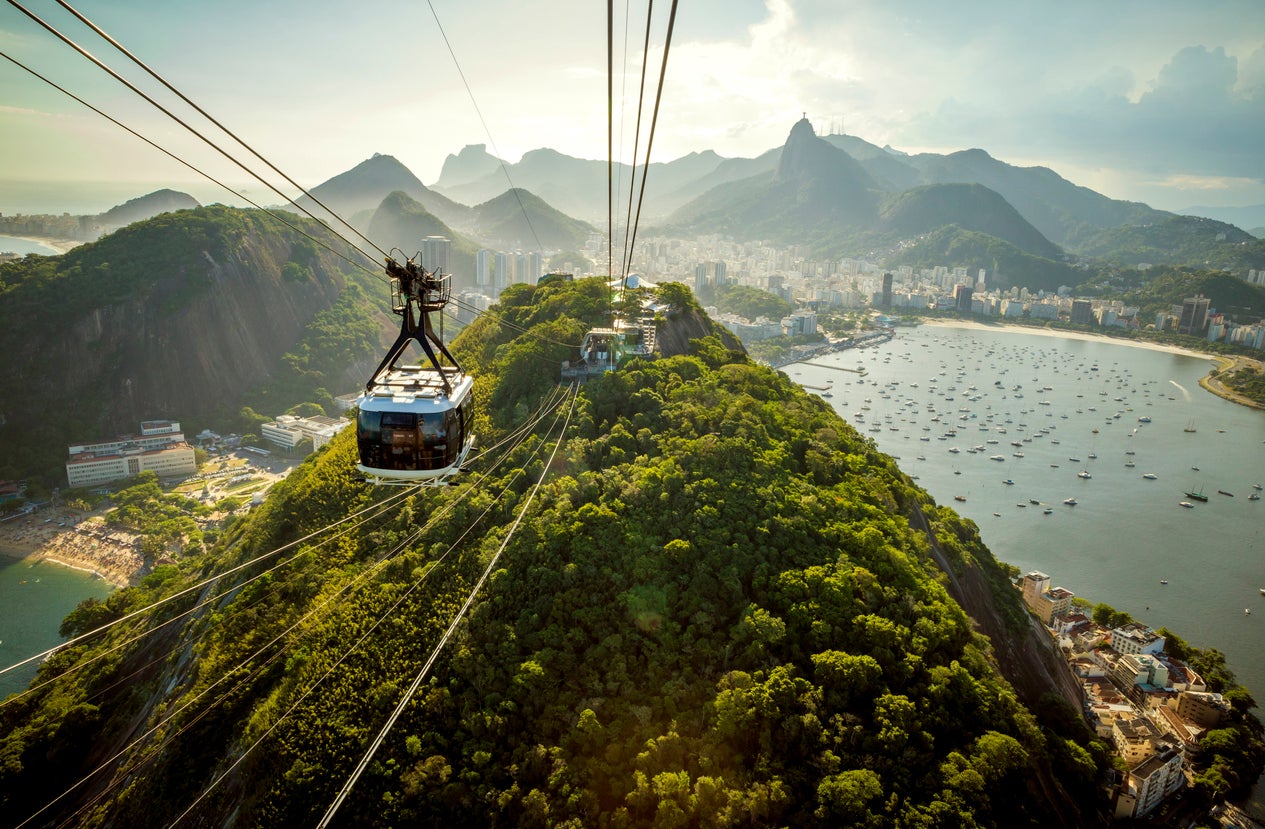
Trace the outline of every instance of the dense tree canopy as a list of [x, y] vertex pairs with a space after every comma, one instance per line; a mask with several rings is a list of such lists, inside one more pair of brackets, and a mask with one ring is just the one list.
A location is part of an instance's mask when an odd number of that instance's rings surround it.
[[[990, 646], [948, 594], [924, 535], [910, 526], [911, 510], [925, 509], [957, 573], [984, 566], [1004, 577], [971, 525], [940, 509], [824, 403], [713, 340], [698, 340], [694, 354], [633, 363], [590, 382], [576, 397], [569, 434], [541, 491], [470, 611], [340, 812], [343, 825], [767, 826], [1018, 826], [1077, 822], [1070, 803], [1093, 804], [1102, 752], [1071, 718], [1029, 713], [989, 661]], [[131, 623], [47, 661], [39, 676], [53, 683], [0, 710], [0, 810], [19, 817], [32, 813], [100, 760], [75, 754], [82, 745], [126, 746], [138, 721], [157, 724], [155, 735], [123, 753], [139, 769], [72, 822], [166, 826], [208, 789], [196, 812], [204, 820], [266, 826], [315, 824], [426, 660], [480, 572], [503, 542], [529, 483], [546, 470], [538, 436], [510, 450], [500, 446], [555, 389], [556, 362], [608, 299], [601, 283], [558, 281], [508, 290], [499, 309], [469, 327], [453, 347], [478, 377], [480, 445], [489, 449], [454, 486], [413, 492], [376, 490], [355, 479], [353, 437], [345, 432], [293, 473], [248, 520], [225, 532], [214, 550], [78, 612], [67, 632], [85, 630], [271, 550], [270, 558], [138, 619], [140, 625], [191, 614], [138, 644], [109, 650], [131, 636]], [[324, 536], [315, 532], [394, 495], [393, 508]], [[999, 590], [997, 601], [1023, 619], [1014, 590]], [[64, 817], [91, 795], [57, 806]], [[54, 678], [94, 657], [91, 669]]]

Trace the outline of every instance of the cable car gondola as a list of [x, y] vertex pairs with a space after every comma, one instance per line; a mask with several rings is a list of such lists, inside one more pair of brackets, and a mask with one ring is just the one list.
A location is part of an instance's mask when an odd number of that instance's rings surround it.
[[[358, 401], [357, 436], [360, 461], [356, 468], [375, 483], [404, 485], [430, 482], [439, 483], [459, 470], [475, 440], [471, 432], [473, 411], [472, 379], [465, 375], [434, 330], [429, 314], [442, 311], [450, 297], [450, 279], [408, 261], [401, 265], [389, 258], [385, 266], [392, 283], [392, 311], [402, 317], [400, 334], [372, 376]], [[397, 365], [410, 341], [419, 343], [429, 360], [429, 366]], [[451, 365], [442, 365], [438, 355], [442, 355]]]

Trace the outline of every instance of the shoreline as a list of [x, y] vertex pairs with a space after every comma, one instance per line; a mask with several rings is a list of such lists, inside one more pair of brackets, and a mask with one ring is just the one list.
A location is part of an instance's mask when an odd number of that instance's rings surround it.
[[43, 245], [54, 249], [57, 253], [45, 255], [58, 255], [63, 254], [76, 247], [85, 243], [81, 241], [51, 237], [35, 236], [11, 234], [0, 234], [14, 239], [18, 239]]
[[1145, 349], [1206, 360], [1212, 363], [1207, 373], [1199, 381], [1200, 388], [1230, 402], [1258, 410], [1265, 410], [1264, 406], [1225, 387], [1219, 380], [1219, 375], [1229, 370], [1249, 366], [1265, 370], [1265, 364], [1258, 360], [1240, 355], [1229, 356], [1197, 351], [1167, 344], [1118, 338], [1107, 335], [1002, 323], [993, 324], [953, 319], [924, 319], [922, 324], [937, 326], [1018, 333], [1104, 343]]
[[46, 526], [29, 516], [15, 526], [4, 526], [0, 531], [0, 558], [31, 563], [46, 562], [92, 574], [117, 588], [137, 585], [145, 572], [144, 562], [137, 545], [137, 537], [130, 533], [108, 528], [95, 521], [79, 521], [65, 528]]

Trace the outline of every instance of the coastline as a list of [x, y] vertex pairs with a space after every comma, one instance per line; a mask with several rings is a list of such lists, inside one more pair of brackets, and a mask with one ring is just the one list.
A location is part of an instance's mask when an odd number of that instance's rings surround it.
[[1167, 344], [1119, 338], [1106, 335], [1003, 323], [992, 324], [965, 320], [949, 319], [924, 319], [923, 324], [928, 325], [1020, 333], [1066, 339], [1099, 342], [1130, 347], [1141, 348], [1214, 361], [1218, 361], [1219, 356]]
[[44, 245], [54, 249], [57, 253], [53, 255], [63, 254], [75, 247], [85, 243], [81, 241], [39, 236], [35, 236], [11, 234], [0, 234], [8, 236], [15, 239], [19, 239]]
[[922, 324], [926, 325], [1009, 332], [1087, 341], [1101, 342], [1129, 347], [1141, 348], [1207, 360], [1212, 363], [1207, 374], [1199, 380], [1200, 386], [1206, 391], [1231, 402], [1258, 410], [1265, 410], [1264, 406], [1225, 387], [1219, 380], [1219, 375], [1229, 370], [1236, 370], [1244, 366], [1251, 366], [1265, 371], [1265, 363], [1245, 356], [1227, 356], [1208, 353], [1166, 344], [1118, 338], [1105, 335], [1002, 323], [995, 324], [953, 319], [924, 319]]
[[111, 531], [99, 522], [85, 521], [64, 529], [45, 525], [31, 516], [11, 524], [0, 525], [0, 557], [34, 563], [44, 561], [61, 566], [91, 573], [118, 588], [136, 585], [144, 573], [144, 561], [139, 549], [137, 536], [118, 531]]

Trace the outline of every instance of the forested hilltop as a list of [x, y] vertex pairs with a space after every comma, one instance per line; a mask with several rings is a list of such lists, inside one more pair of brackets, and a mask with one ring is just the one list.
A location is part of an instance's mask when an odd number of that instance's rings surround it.
[[[270, 552], [264, 559], [53, 657], [42, 666], [34, 692], [0, 706], [0, 812], [17, 823], [70, 790], [29, 825], [130, 826], [315, 826], [425, 662], [479, 575], [496, 555], [538, 475], [549, 473], [468, 614], [339, 811], [338, 826], [1097, 826], [1108, 752], [1061, 697], [1006, 682], [993, 661], [1028, 647], [1030, 626], [1004, 568], [980, 544], [974, 526], [932, 500], [822, 401], [710, 335], [693, 340], [689, 353], [631, 364], [591, 382], [573, 398], [555, 387], [556, 365], [607, 309], [602, 283], [548, 281], [509, 289], [497, 313], [469, 325], [452, 347], [477, 380], [480, 455], [455, 486], [414, 491], [373, 488], [355, 479], [353, 436], [347, 431], [301, 466], [251, 516], [226, 529], [212, 552], [154, 572], [142, 586], [78, 608], [63, 630], [78, 634]], [[999, 639], [989, 642], [949, 594], [969, 584]], [[701, 319], [682, 290], [662, 329]], [[569, 416], [567, 435], [551, 464], [546, 430]], [[542, 424], [520, 444], [511, 439], [536, 413]], [[133, 644], [125, 641], [167, 619], [172, 623]]]
[[[380, 356], [382, 338], [392, 327], [385, 305], [386, 289], [374, 273], [360, 270], [345, 243], [331, 243], [328, 230], [312, 220], [292, 218], [288, 225], [264, 212], [216, 205], [164, 214], [129, 226], [57, 257], [32, 255], [0, 265], [0, 429], [0, 479], [38, 478], [50, 487], [63, 483], [67, 443], [99, 441], [135, 432], [141, 420], [174, 419], [195, 427], [247, 432], [299, 403], [315, 403], [334, 413], [333, 395], [358, 387]], [[245, 405], [269, 417], [242, 416]]]

